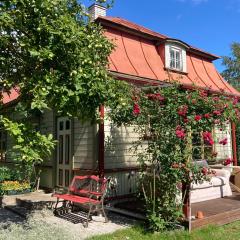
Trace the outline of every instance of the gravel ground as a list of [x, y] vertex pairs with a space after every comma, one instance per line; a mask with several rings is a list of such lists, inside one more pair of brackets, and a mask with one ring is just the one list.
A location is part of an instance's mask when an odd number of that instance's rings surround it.
[[113, 213], [108, 213], [109, 221], [108, 223], [104, 223], [104, 219], [101, 217], [93, 217], [93, 221], [90, 222], [88, 228], [84, 228], [81, 222], [74, 224], [68, 220], [57, 217], [52, 214], [52, 211], [47, 210], [41, 211], [36, 212], [31, 214], [27, 220], [23, 220], [22, 218], [15, 214], [9, 211], [4, 209], [0, 209], [0, 240], [46, 240], [81, 240], [95, 235], [99, 235], [113, 232], [117, 230], [126, 228], [136, 223], [136, 221], [127, 218]]

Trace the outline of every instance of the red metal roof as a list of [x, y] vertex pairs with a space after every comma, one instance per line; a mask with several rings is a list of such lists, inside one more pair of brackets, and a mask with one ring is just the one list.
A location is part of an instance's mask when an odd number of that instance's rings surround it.
[[[218, 72], [210, 59], [203, 55], [201, 55], [187, 51], [187, 73], [176, 72], [165, 69], [164, 59], [164, 44], [156, 46], [155, 42], [142, 36], [138, 36], [127, 31], [122, 30], [118, 28], [114, 28], [111, 26], [104, 26], [106, 30], [105, 35], [115, 43], [115, 49], [109, 57], [109, 69], [113, 72], [155, 80], [164, 81], [177, 81], [181, 84], [188, 86], [194, 86], [211, 90], [215, 92], [224, 92], [227, 94], [240, 96], [240, 93], [224, 80]], [[115, 18], [103, 17], [116, 22], [120, 22], [125, 25], [130, 25], [123, 21]], [[145, 31], [145, 28], [140, 27], [140, 32]], [[131, 24], [130, 26], [136, 29], [135, 24]], [[153, 34], [157, 36], [158, 34], [153, 32]], [[148, 33], [152, 31], [148, 30]], [[160, 37], [165, 36], [159, 35]]]
[[[96, 21], [99, 22], [99, 21], [103, 23], [103, 25], [109, 24], [108, 23], [117, 25], [121, 27], [127, 28], [138, 33], [146, 34], [147, 35], [151, 36], [160, 40], [163, 39], [161, 40], [173, 39], [169, 37], [169, 36], [161, 34], [157, 32], [155, 32], [149, 29], [134, 23], [122, 18], [116, 17], [104, 16], [106, 17], [101, 16], [100, 15]], [[214, 60], [220, 58], [220, 57], [216, 55], [200, 49], [196, 47], [188, 45], [189, 44], [185, 43], [186, 44], [189, 46], [190, 50], [200, 54], [204, 54], [207, 58], [207, 56], [213, 59]], [[181, 41], [181, 42], [183, 41], [179, 40], [177, 41]]]

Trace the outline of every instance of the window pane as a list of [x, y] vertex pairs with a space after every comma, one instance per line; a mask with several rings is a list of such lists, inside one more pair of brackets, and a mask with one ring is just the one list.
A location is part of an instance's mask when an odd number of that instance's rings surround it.
[[63, 130], [64, 128], [64, 122], [62, 120], [59, 124], [59, 130]]
[[59, 138], [59, 164], [62, 164], [63, 162], [63, 135], [60, 135]]
[[182, 70], [182, 63], [181, 50], [173, 48], [171, 48], [170, 51], [170, 68], [176, 69], [178, 70]]
[[65, 137], [65, 164], [69, 164], [70, 156], [70, 137], [71, 136], [67, 135]]
[[179, 63], [180, 59], [180, 52], [178, 51], [174, 52], [176, 53], [176, 61], [178, 61]]
[[70, 128], [70, 120], [67, 120], [66, 123], [66, 130], [69, 130]]

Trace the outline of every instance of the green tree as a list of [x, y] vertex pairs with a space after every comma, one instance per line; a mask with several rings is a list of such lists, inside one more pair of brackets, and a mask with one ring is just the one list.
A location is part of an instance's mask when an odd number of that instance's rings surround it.
[[[127, 84], [113, 79], [108, 72], [108, 57], [114, 46], [104, 35], [101, 27], [90, 20], [86, 8], [78, 0], [1, 0], [0, 5], [0, 93], [8, 92], [14, 87], [20, 88], [21, 95], [19, 109], [26, 117], [30, 117], [33, 112], [41, 112], [46, 109], [54, 109], [58, 114], [93, 121], [97, 119], [97, 108], [102, 104], [109, 105], [107, 102], [126, 98], [126, 92]], [[24, 144], [28, 142], [28, 148], [19, 152], [23, 160], [27, 157], [30, 162], [42, 160], [44, 148], [43, 142], [48, 149], [53, 147], [50, 143], [53, 139], [47, 136], [43, 139], [37, 134], [33, 134], [34, 128], [27, 126], [24, 121], [12, 123], [5, 116], [1, 118], [3, 124], [15, 139], [19, 149], [24, 149]], [[105, 0], [97, 0], [101, 3], [110, 4]], [[39, 147], [36, 146], [38, 141]]]
[[223, 59], [223, 65], [227, 66], [226, 67], [226, 70], [223, 71], [222, 74], [225, 79], [234, 86], [238, 88], [240, 88], [240, 43], [236, 43], [236, 42], [231, 45], [231, 56], [224, 56]]

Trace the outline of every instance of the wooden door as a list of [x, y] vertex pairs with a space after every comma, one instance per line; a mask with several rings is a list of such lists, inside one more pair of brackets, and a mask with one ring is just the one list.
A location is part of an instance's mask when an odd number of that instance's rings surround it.
[[70, 119], [66, 117], [59, 117], [57, 121], [57, 138], [58, 142], [57, 147], [57, 185], [61, 187], [68, 187], [71, 180], [72, 166], [72, 162], [71, 143], [72, 145], [71, 136], [71, 132], [72, 124]]

